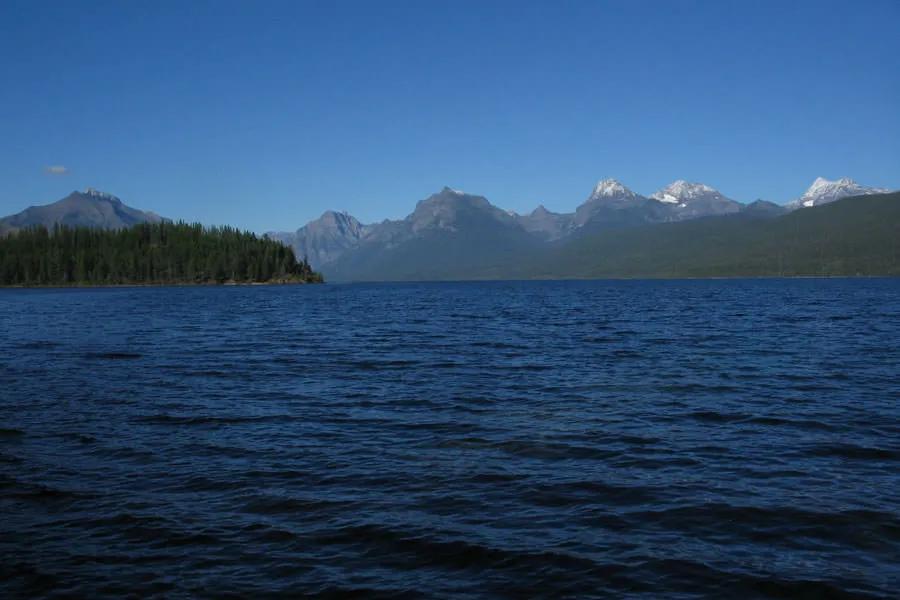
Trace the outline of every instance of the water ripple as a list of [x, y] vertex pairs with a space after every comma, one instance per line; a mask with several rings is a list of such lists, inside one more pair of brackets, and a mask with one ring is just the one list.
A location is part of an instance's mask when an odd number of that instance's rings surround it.
[[157, 288], [0, 291], [0, 592], [5, 597], [78, 596], [353, 597], [889, 598], [900, 588], [900, 412], [896, 385], [900, 360], [900, 280], [813, 280], [786, 281], [530, 282], [221, 288]]

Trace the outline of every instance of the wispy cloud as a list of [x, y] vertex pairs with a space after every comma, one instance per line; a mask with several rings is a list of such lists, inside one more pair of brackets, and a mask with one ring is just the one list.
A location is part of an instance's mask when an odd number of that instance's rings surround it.
[[69, 169], [67, 167], [60, 165], [51, 165], [49, 166], [45, 166], [44, 169], [45, 174], [56, 176], [60, 176], [65, 175], [69, 173]]

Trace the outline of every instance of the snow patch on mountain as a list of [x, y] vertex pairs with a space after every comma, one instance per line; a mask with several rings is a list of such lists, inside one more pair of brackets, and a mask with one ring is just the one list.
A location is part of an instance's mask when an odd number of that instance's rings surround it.
[[649, 197], [664, 203], [673, 204], [686, 204], [688, 200], [696, 199], [711, 194], [718, 194], [717, 190], [705, 184], [688, 182], [684, 180], [677, 180]]
[[93, 198], [106, 200], [111, 201], [120, 201], [120, 199], [114, 195], [110, 193], [104, 192], [91, 187], [87, 187], [84, 192], [84, 196], [85, 195]]

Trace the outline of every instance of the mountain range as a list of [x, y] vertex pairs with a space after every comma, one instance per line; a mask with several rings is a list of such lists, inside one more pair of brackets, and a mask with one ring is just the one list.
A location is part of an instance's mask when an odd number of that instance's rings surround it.
[[[708, 185], [678, 180], [648, 196], [639, 195], [614, 179], [602, 179], [572, 213], [554, 213], [541, 206], [524, 216], [495, 206], [484, 197], [446, 187], [418, 203], [406, 218], [365, 225], [345, 212], [330, 211], [293, 232], [272, 232], [266, 235], [287, 244], [331, 281], [470, 279], [553, 277], [694, 276], [740, 274], [884, 274], [885, 263], [868, 254], [862, 263], [854, 262], [863, 248], [881, 247], [897, 264], [900, 217], [896, 212], [898, 194], [858, 184], [847, 177], [832, 182], [818, 177], [802, 196], [785, 205], [759, 200], [743, 205]], [[90, 188], [49, 205], [35, 206], [0, 220], [0, 236], [36, 224], [51, 227], [54, 223], [103, 228], [121, 228], [164, 220], [160, 215], [127, 206], [116, 197]], [[852, 240], [837, 249], [827, 250], [835, 239]], [[822, 260], [794, 261], [799, 256], [817, 256]], [[832, 225], [828, 216], [842, 220]], [[809, 243], [818, 249], [810, 255]], [[804, 232], [799, 238], [790, 232]]]
[[885, 193], [889, 191], [861, 185], [846, 177], [832, 182], [819, 177], [800, 198], [786, 205], [759, 200], [746, 204], [735, 201], [708, 185], [679, 180], [648, 196], [637, 194], [615, 179], [601, 179], [583, 203], [571, 213], [554, 213], [540, 205], [529, 214], [521, 215], [498, 208], [482, 197], [447, 188], [419, 202], [413, 212], [404, 219], [366, 225], [347, 214], [330, 211], [293, 232], [270, 232], [270, 236], [293, 246], [298, 256], [306, 256], [313, 266], [321, 270], [332, 280], [507, 277], [515, 261], [528, 261], [535, 264], [564, 245], [571, 245], [584, 238], [613, 235], [613, 231], [721, 217], [760, 220], [775, 219], [795, 210], [824, 205], [848, 197]]

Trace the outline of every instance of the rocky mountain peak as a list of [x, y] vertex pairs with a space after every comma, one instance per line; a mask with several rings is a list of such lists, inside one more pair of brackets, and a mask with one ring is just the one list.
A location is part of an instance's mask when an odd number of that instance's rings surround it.
[[608, 178], [599, 181], [594, 188], [589, 199], [590, 200], [609, 198], [635, 198], [637, 195], [617, 180], [612, 178]]
[[706, 195], [715, 194], [719, 194], [719, 192], [710, 186], [702, 183], [689, 182], [683, 179], [679, 179], [651, 195], [650, 198], [666, 203], [673, 204], [680, 204]]
[[87, 196], [94, 199], [104, 200], [113, 202], [117, 202], [121, 203], [121, 200], [113, 194], [101, 191], [96, 189], [92, 187], [87, 187], [81, 195]]

